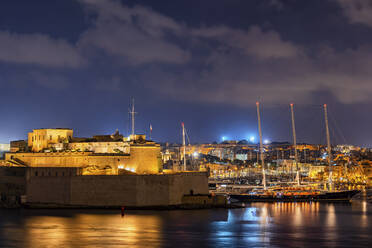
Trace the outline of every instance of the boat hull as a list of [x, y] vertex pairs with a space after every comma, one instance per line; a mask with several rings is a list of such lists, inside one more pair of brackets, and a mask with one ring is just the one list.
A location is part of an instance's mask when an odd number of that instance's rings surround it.
[[262, 195], [240, 194], [229, 194], [230, 198], [242, 202], [308, 202], [312, 201], [335, 202], [349, 202], [353, 196], [361, 192], [357, 190], [350, 190], [352, 191], [329, 192], [313, 195], [293, 195], [289, 196], [287, 195]]

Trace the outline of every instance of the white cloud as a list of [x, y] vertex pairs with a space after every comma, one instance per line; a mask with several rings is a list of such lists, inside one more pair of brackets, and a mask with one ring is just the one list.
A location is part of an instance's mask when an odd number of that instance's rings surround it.
[[70, 68], [78, 67], [84, 64], [85, 62], [75, 47], [63, 40], [53, 39], [47, 35], [39, 34], [17, 34], [4, 31], [0, 31], [0, 61], [6, 62], [28, 64], [34, 64], [51, 67], [72, 67]]

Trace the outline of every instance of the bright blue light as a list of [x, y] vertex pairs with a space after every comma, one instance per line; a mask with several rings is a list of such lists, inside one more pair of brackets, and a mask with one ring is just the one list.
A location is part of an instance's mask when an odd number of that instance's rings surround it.
[[250, 136], [249, 140], [250, 142], [254, 142], [255, 141], [255, 137], [254, 136]]
[[222, 136], [222, 141], [225, 141], [226, 140], [226, 136]]
[[264, 142], [264, 144], [269, 144], [271, 142], [267, 139], [265, 139]]

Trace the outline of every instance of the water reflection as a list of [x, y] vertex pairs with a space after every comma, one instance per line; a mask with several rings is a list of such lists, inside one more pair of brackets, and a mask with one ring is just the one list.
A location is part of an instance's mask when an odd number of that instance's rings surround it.
[[229, 210], [223, 209], [183, 211], [160, 211], [156, 212], [140, 211], [130, 211], [122, 218], [119, 211], [105, 210], [98, 211], [86, 210], [82, 211], [70, 210], [0, 210], [0, 247], [90, 247], [94, 246], [117, 247], [254, 247], [284, 246], [291, 247], [314, 246], [368, 246], [372, 241], [370, 234], [371, 212], [371, 206], [362, 202], [357, 204], [286, 203], [251, 203], [246, 208]]
[[91, 213], [78, 213], [71, 218], [50, 216], [32, 216], [26, 219], [24, 224], [26, 232], [24, 238], [26, 244], [31, 247], [57, 247], [80, 246], [117, 246], [142, 247], [150, 243], [152, 247], [159, 247], [163, 246], [161, 234], [162, 226], [162, 221], [160, 217], [156, 215], [126, 215], [122, 218], [119, 214]]
[[61, 247], [67, 243], [69, 239], [68, 231], [70, 226], [69, 219], [58, 217], [51, 217], [39, 216], [41, 217], [36, 217], [26, 220], [25, 225], [26, 230], [25, 235], [25, 242], [31, 246], [31, 247], [41, 245], [44, 243], [56, 247]]

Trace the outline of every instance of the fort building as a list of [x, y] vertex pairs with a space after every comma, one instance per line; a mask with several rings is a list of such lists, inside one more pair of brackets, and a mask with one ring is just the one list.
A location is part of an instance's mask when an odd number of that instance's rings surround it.
[[58, 129], [37, 129], [33, 130], [33, 132], [28, 133], [28, 147], [30, 147], [31, 151], [35, 152], [39, 152], [44, 150], [45, 149], [50, 147], [50, 145], [60, 143], [67, 142], [72, 139], [73, 131], [72, 129], [56, 128]]
[[83, 207], [104, 208], [111, 207], [116, 208], [124, 206], [130, 208], [193, 208], [225, 206], [226, 200], [225, 196], [213, 196], [209, 194], [208, 183], [208, 172], [192, 172], [166, 173], [162, 172], [160, 145], [153, 141], [147, 140], [145, 135], [132, 135], [125, 137], [117, 132], [111, 135], [97, 135], [90, 138], [81, 138], [73, 137], [73, 129], [38, 129], [28, 134], [28, 140], [11, 142], [10, 152], [5, 153], [4, 163], [0, 168], [0, 206], [11, 207], [21, 206], [38, 207]]
[[[5, 162], [9, 165], [14, 166], [37, 167], [77, 167], [82, 168], [83, 175], [108, 175], [131, 174], [155, 174], [161, 172], [161, 160], [160, 145], [152, 141], [146, 140], [146, 135], [132, 135], [128, 137], [124, 137], [117, 132], [111, 135], [98, 135], [91, 138], [74, 138], [72, 129], [57, 128], [59, 129], [36, 129], [29, 133], [27, 142], [18, 141], [11, 143], [11, 152], [5, 154]], [[27, 143], [27, 148], [20, 146]]]

